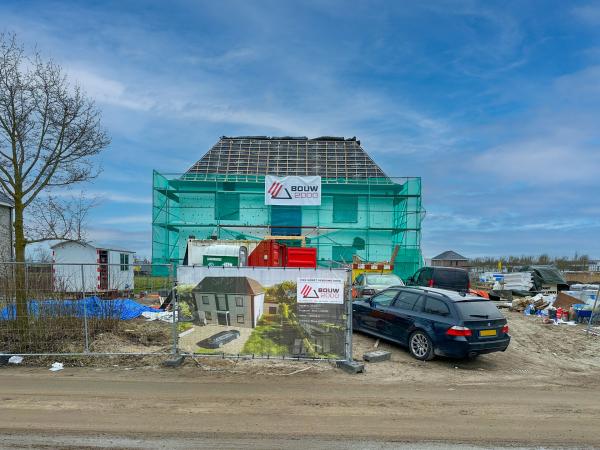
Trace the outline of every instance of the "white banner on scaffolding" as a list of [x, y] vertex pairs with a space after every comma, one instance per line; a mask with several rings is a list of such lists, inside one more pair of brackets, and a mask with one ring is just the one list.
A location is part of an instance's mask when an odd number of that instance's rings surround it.
[[265, 205], [321, 205], [321, 176], [296, 176], [278, 177], [270, 175], [265, 175]]

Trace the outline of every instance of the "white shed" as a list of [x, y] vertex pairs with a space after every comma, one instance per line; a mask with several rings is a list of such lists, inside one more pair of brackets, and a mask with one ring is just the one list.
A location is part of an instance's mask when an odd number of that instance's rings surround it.
[[14, 260], [13, 259], [13, 239], [12, 216], [12, 210], [13, 206], [10, 199], [0, 192], [0, 263]]
[[107, 248], [86, 243], [72, 242], [62, 242], [52, 246], [53, 254], [53, 277], [55, 289], [66, 292], [100, 292], [125, 290], [134, 288], [134, 252], [127, 250]]

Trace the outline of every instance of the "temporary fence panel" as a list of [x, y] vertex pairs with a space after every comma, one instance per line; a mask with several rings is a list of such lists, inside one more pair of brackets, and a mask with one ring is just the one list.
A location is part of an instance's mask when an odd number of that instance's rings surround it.
[[351, 316], [350, 271], [343, 269], [296, 269], [269, 267], [182, 267], [178, 269], [178, 294], [179, 310], [186, 309], [178, 315], [180, 328], [187, 328], [178, 335], [180, 352], [191, 354], [277, 358], [348, 359], [351, 355]]
[[[133, 272], [120, 263], [112, 264], [0, 263], [0, 354], [141, 354], [172, 353], [176, 351], [174, 344], [178, 325], [172, 312], [157, 309], [162, 302], [172, 298], [175, 279], [171, 266], [162, 266], [157, 269], [167, 276], [153, 276], [151, 267]], [[111, 281], [102, 288], [99, 280], [105, 274]]]

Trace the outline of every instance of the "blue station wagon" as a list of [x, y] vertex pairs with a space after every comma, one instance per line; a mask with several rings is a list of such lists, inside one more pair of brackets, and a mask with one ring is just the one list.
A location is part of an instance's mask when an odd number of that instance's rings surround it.
[[486, 299], [433, 288], [409, 287], [393, 287], [385, 290], [369, 298], [357, 300], [353, 303], [353, 329], [406, 346], [414, 357], [420, 360], [429, 360], [436, 356], [445, 356], [458, 358], [475, 357], [480, 354], [506, 350], [510, 342], [507, 321], [493, 303]]

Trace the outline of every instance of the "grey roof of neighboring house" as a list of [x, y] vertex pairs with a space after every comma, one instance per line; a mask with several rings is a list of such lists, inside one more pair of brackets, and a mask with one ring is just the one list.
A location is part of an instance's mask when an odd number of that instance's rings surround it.
[[450, 261], [459, 260], [468, 261], [468, 258], [465, 257], [453, 251], [449, 250], [442, 253], [432, 258], [432, 260], [452, 260]]
[[7, 196], [4, 193], [0, 192], [0, 204], [6, 206], [8, 206], [12, 208], [14, 206], [12, 200]]
[[209, 276], [204, 278], [193, 290], [195, 292], [222, 294], [232, 294], [255, 295], [265, 292], [263, 286], [257, 281], [248, 277]]
[[223, 136], [207, 153], [186, 172], [186, 176], [211, 174], [250, 175], [270, 175], [285, 176], [292, 175], [309, 176], [313, 175], [328, 178], [356, 178], [387, 177], [382, 170], [363, 149], [356, 138], [330, 137], [322, 137], [311, 139], [304, 137], [277, 137], [253, 136], [227, 137]]

